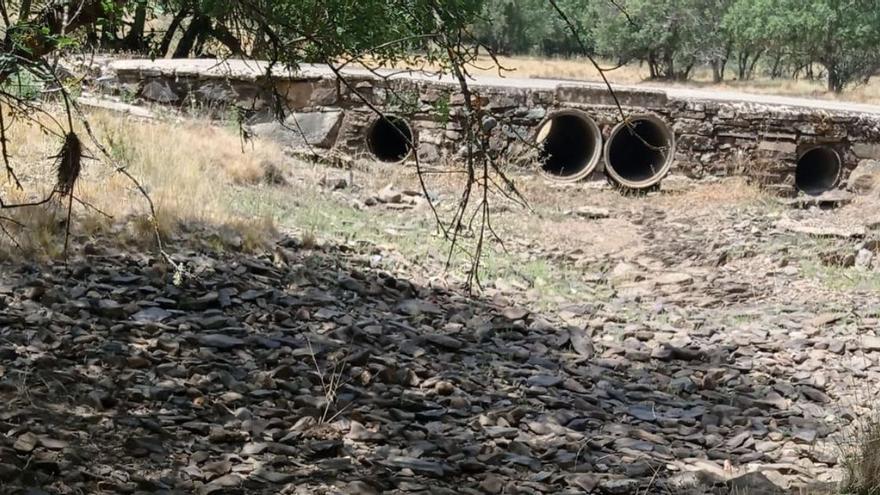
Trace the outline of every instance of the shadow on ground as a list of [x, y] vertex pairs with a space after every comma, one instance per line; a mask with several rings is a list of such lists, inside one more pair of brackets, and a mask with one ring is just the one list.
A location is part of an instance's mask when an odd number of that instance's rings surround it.
[[[123, 254], [97, 249], [66, 264], [4, 266], [0, 278], [0, 470], [0, 492], [44, 493], [682, 493], [688, 482], [707, 492], [720, 488], [725, 466], [778, 462], [762, 451], [762, 438], [808, 434], [817, 427], [783, 409], [769, 385], [745, 377], [731, 349], [669, 346], [643, 351], [595, 352], [588, 330], [559, 325], [551, 315], [538, 315], [500, 300], [473, 298], [446, 288], [418, 286], [391, 270], [384, 252], [353, 252], [335, 247], [308, 251], [289, 238], [267, 255], [184, 253], [178, 256], [194, 274], [177, 287], [165, 263], [150, 254]], [[684, 459], [700, 473], [679, 472]], [[599, 302], [585, 302], [581, 311], [594, 311]], [[787, 474], [800, 468], [776, 463]]]

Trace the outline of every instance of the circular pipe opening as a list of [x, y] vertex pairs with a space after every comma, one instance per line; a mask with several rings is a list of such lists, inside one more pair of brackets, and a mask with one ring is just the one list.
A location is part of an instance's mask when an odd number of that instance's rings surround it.
[[840, 155], [832, 148], [820, 146], [808, 150], [801, 155], [797, 162], [795, 174], [795, 184], [797, 189], [809, 195], [819, 195], [837, 186], [840, 177], [842, 166]]
[[405, 160], [413, 150], [413, 132], [407, 122], [402, 118], [392, 115], [385, 115], [376, 119], [367, 131], [367, 144], [370, 152], [378, 161], [395, 163]]
[[602, 142], [601, 132], [595, 122], [583, 112], [572, 110], [565, 110], [551, 115], [540, 125], [535, 141], [540, 150], [539, 158], [542, 175], [556, 181], [572, 182], [582, 179], [591, 173], [599, 162]]
[[621, 122], [613, 128], [605, 147], [606, 172], [613, 181], [624, 187], [635, 189], [647, 188], [659, 183], [669, 170], [675, 154], [675, 139], [674, 134], [664, 121], [653, 115], [637, 115], [629, 118], [627, 122]]

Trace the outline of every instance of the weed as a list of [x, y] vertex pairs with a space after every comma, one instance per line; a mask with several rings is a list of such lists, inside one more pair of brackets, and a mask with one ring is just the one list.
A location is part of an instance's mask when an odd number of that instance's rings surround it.
[[449, 121], [451, 114], [450, 98], [449, 94], [445, 93], [439, 97], [433, 106], [433, 114], [438, 116], [438, 122], [445, 127]]
[[29, 72], [25, 71], [20, 71], [7, 78], [1, 87], [3, 91], [11, 94], [17, 98], [24, 100], [34, 100], [39, 97], [44, 87], [44, 83]]
[[844, 466], [846, 474], [844, 493], [851, 495], [880, 495], [880, 419], [873, 417], [864, 421], [854, 430], [852, 442], [844, 448]]
[[850, 267], [846, 267], [834, 265], [826, 265], [816, 260], [806, 260], [801, 263], [801, 273], [806, 277], [820, 280], [825, 286], [831, 289], [848, 291], [857, 290], [875, 292], [880, 292], [880, 273], [863, 271]]

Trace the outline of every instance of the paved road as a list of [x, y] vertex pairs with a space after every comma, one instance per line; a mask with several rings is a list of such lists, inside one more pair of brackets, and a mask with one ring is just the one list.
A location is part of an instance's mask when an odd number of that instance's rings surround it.
[[[648, 90], [664, 91], [669, 98], [676, 99], [754, 103], [768, 105], [809, 108], [820, 110], [861, 113], [880, 115], [880, 106], [848, 102], [738, 92], [650, 85], [615, 85], [615, 89]], [[219, 61], [208, 59], [118, 60], [109, 65], [116, 70], [156, 70], [167, 73], [253, 78], [265, 73], [266, 63], [240, 60]], [[525, 89], [553, 89], [561, 85], [576, 85], [592, 87], [605, 87], [600, 83], [558, 79], [505, 77], [478, 75], [470, 83], [475, 86], [506, 87]], [[449, 76], [440, 77], [425, 73], [382, 70], [377, 73], [393, 77], [426, 80], [455, 84], [455, 80]], [[326, 65], [303, 64], [299, 76], [331, 76], [332, 72]], [[357, 68], [346, 68], [343, 72], [353, 75], [370, 75], [368, 70]], [[280, 67], [275, 69], [276, 74], [283, 75], [285, 71]]]

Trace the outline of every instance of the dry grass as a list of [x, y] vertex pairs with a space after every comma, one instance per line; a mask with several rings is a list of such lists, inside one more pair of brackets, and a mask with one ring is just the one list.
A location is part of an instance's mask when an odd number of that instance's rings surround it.
[[[109, 113], [97, 112], [88, 116], [91, 126], [116, 163], [124, 167], [145, 186], [156, 207], [160, 231], [166, 236], [198, 226], [214, 228], [235, 247], [246, 248], [256, 247], [271, 234], [273, 228], [270, 219], [250, 219], [234, 214], [228, 206], [235, 185], [257, 184], [267, 179], [266, 175], [276, 173], [282, 153], [275, 145], [264, 142], [249, 144], [245, 150], [234, 131], [200, 122], [143, 122]], [[75, 217], [74, 233], [92, 235], [111, 233], [121, 240], [150, 244], [154, 233], [147, 203], [128, 178], [115, 172], [107, 160], [85, 160], [83, 173], [75, 188], [75, 197], [92, 206], [74, 203]], [[54, 183], [52, 157], [58, 151], [59, 143], [56, 137], [42, 132], [35, 126], [20, 124], [11, 129], [11, 152], [14, 166], [24, 186], [24, 191], [18, 191], [9, 181], [0, 185], [0, 193], [8, 202], [32, 200], [50, 191]], [[28, 255], [58, 256], [63, 245], [67, 205], [52, 200], [48, 205], [12, 211], [9, 215], [24, 226], [6, 224], [20, 245], [20, 250], [4, 235], [0, 240], [0, 247], [6, 253], [22, 252]], [[91, 156], [100, 157], [99, 153], [81, 133]], [[111, 221], [101, 211], [114, 217]]]
[[679, 192], [661, 195], [650, 201], [654, 206], [660, 209], [675, 212], [687, 212], [698, 213], [713, 210], [722, 210], [741, 205], [745, 205], [767, 200], [771, 197], [766, 191], [762, 190], [759, 186], [740, 177], [734, 177], [721, 180], [716, 182], [702, 183]]
[[[648, 81], [649, 73], [646, 65], [630, 64], [606, 73], [610, 81], [617, 84], [640, 85], [678, 85], [719, 90], [781, 95], [880, 104], [880, 78], [875, 77], [866, 85], [855, 87], [839, 95], [828, 92], [824, 81], [819, 81], [760, 78], [748, 81], [727, 80], [719, 84], [712, 83], [712, 72], [708, 67], [696, 69], [692, 80], [684, 83]], [[515, 57], [499, 57], [500, 64], [511, 71], [503, 73], [509, 77], [567, 79], [582, 81], [601, 81], [600, 74], [586, 58], [546, 58], [517, 56]], [[487, 56], [478, 61], [483, 70], [478, 68], [471, 71], [478, 74], [497, 75], [498, 71]], [[612, 67], [616, 64], [609, 61], [601, 61], [602, 67]], [[727, 78], [735, 77], [728, 69]]]
[[844, 464], [846, 471], [846, 476], [844, 493], [854, 495], [880, 495], [880, 421], [873, 419], [867, 421], [857, 429], [853, 443], [845, 454]]

